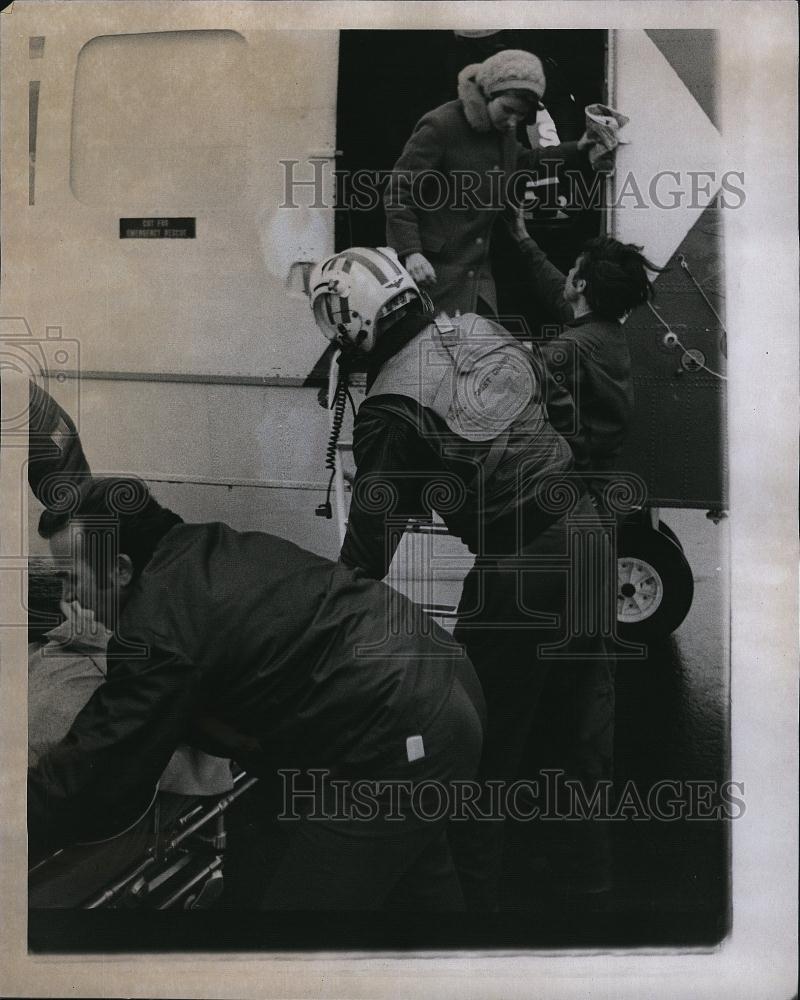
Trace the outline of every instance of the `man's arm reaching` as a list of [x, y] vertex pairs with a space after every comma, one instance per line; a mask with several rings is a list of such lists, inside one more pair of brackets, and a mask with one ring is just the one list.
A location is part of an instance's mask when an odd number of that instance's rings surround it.
[[28, 772], [28, 827], [30, 856], [42, 855], [72, 841], [114, 833], [141, 812], [152, 797], [161, 774], [181, 739], [196, 705], [197, 677], [195, 668], [174, 654], [154, 649], [146, 659], [113, 660], [114, 639], [109, 648], [109, 675], [80, 712], [66, 737]]
[[563, 296], [565, 275], [553, 265], [538, 245], [530, 236], [525, 225], [522, 209], [518, 209], [509, 225], [509, 229], [523, 256], [526, 273], [533, 286], [535, 297], [547, 313], [547, 319], [560, 323], [565, 323], [573, 319], [573, 312]]

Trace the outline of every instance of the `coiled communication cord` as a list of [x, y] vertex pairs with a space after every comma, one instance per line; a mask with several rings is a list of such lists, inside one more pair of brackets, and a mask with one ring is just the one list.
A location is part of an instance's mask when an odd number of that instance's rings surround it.
[[325, 502], [317, 507], [315, 513], [328, 519], [332, 518], [331, 494], [336, 473], [337, 447], [344, 420], [346, 406], [349, 400], [353, 416], [355, 416], [355, 404], [349, 389], [349, 381], [346, 372], [341, 372], [337, 382], [333, 398], [329, 403], [329, 407], [333, 412], [330, 435], [326, 449], [325, 467], [330, 473]]

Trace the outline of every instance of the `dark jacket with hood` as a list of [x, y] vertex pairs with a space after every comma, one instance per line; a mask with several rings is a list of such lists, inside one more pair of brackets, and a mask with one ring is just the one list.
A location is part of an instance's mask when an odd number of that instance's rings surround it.
[[579, 152], [575, 142], [534, 150], [524, 148], [513, 133], [502, 133], [493, 127], [484, 95], [468, 71], [476, 69], [470, 66], [459, 75], [458, 98], [427, 113], [417, 124], [397, 162], [384, 201], [387, 224], [387, 241], [403, 261], [410, 253], [421, 252], [436, 270], [437, 282], [429, 291], [436, 307], [451, 314], [475, 312], [479, 296], [496, 310], [495, 288], [490, 265], [489, 246], [492, 227], [509, 200], [520, 202], [523, 192], [523, 177], [515, 185], [511, 177], [520, 169], [535, 174], [553, 173], [561, 167], [572, 171], [588, 164], [588, 157]]

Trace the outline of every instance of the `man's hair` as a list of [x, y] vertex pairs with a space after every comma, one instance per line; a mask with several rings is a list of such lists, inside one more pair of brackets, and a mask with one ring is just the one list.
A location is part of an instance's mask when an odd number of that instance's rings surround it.
[[134, 577], [139, 575], [149, 561], [159, 541], [168, 531], [183, 520], [175, 512], [161, 506], [152, 496], [147, 486], [136, 477], [112, 477], [87, 481], [69, 497], [70, 502], [61, 509], [44, 510], [39, 520], [38, 531], [41, 537], [49, 539], [72, 522], [85, 522], [86, 530], [101, 529], [110, 525], [115, 526], [118, 533], [119, 552], [131, 557]]
[[654, 295], [652, 284], [647, 271], [657, 273], [663, 270], [650, 262], [642, 254], [642, 247], [631, 244], [624, 244], [610, 236], [600, 236], [589, 241], [585, 244], [578, 260], [576, 278], [586, 281], [586, 287], [583, 294], [593, 313], [606, 320], [618, 320], [637, 306], [645, 304]]

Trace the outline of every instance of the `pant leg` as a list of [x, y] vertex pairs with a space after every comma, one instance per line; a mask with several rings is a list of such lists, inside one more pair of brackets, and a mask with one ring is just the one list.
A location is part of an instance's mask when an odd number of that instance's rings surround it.
[[[314, 809], [299, 819], [292, 843], [265, 895], [264, 909], [353, 911], [381, 909], [388, 905], [421, 910], [463, 909], [463, 899], [445, 833], [449, 809], [440, 814], [426, 802], [422, 811], [414, 797], [404, 793], [382, 801], [378, 816], [362, 820], [349, 814], [352, 801], [345, 792], [338, 818], [335, 809], [325, 805], [321, 787]], [[481, 750], [481, 725], [477, 709], [457, 679], [446, 704], [422, 735], [426, 756], [410, 764], [406, 759], [388, 763], [381, 774], [371, 775], [375, 780], [439, 782], [449, 795], [450, 782], [474, 777]]]
[[[581, 662], [571, 665], [570, 711], [572, 724], [568, 736], [569, 755], [564, 764], [566, 772], [582, 789], [582, 803], [590, 803], [597, 794], [601, 809], [614, 808], [611, 799], [611, 781], [613, 777], [614, 701], [614, 658], [610, 655], [600, 662]], [[585, 807], [581, 804], [577, 819], [571, 823], [571, 829], [574, 854], [571, 867], [571, 884], [576, 891], [595, 892], [610, 888], [613, 878], [612, 823], [601, 815], [584, 815]]]
[[361, 822], [356, 820], [314, 819], [304, 817], [299, 823], [291, 845], [265, 895], [264, 908], [271, 909], [351, 911], [380, 909], [406, 873], [412, 871], [441, 829], [412, 828], [402, 822], [382, 818]]
[[392, 910], [422, 912], [461, 912], [466, 908], [460, 880], [454, 864], [446, 828], [440, 826], [438, 835], [431, 840], [414, 863], [397, 883], [384, 902], [385, 909]]
[[[488, 721], [480, 772], [482, 779], [509, 782], [518, 775], [521, 760], [535, 721], [540, 696], [549, 671], [564, 671], [572, 680], [568, 703], [563, 706], [560, 723], [568, 734], [569, 758], [561, 762], [590, 797], [598, 780], [610, 777], [613, 736], [613, 668], [603, 636], [577, 633], [560, 646], [558, 658], [549, 650], [564, 634], [569, 598], [568, 573], [556, 570], [536, 571], [534, 557], [532, 570], [514, 570], [510, 562], [478, 560], [465, 582], [455, 637], [464, 644], [482, 682], [487, 703]], [[484, 909], [497, 907], [502, 854], [502, 821], [479, 820], [450, 835], [468, 906]], [[567, 519], [552, 525], [522, 552], [527, 557], [567, 556], [569, 541]], [[599, 854], [608, 857], [607, 824], [587, 823], [587, 843], [597, 845]], [[579, 513], [591, 521], [592, 509], [582, 500]], [[596, 600], [612, 600], [611, 594], [594, 594]], [[555, 616], [559, 624], [547, 624], [543, 617]]]
[[479, 558], [466, 579], [459, 608], [459, 622], [455, 635], [465, 646], [482, 684], [487, 706], [487, 722], [479, 774], [484, 790], [478, 803], [479, 818], [452, 825], [448, 834], [468, 909], [497, 910], [502, 863], [504, 821], [502, 808], [498, 811], [486, 783], [493, 780], [509, 783], [515, 778], [534, 720], [538, 702], [551, 666], [536, 658], [537, 644], [555, 639], [555, 630], [543, 626], [525, 610], [535, 608], [535, 613], [556, 613], [559, 609], [559, 582], [550, 575], [536, 581], [544, 599], [536, 601], [530, 591], [528, 575]]

